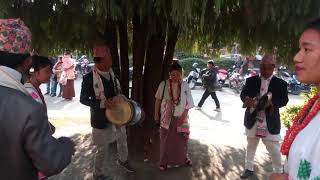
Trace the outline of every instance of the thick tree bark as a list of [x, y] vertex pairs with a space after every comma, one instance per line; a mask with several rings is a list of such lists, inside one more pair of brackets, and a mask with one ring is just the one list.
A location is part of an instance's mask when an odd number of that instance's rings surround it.
[[[145, 153], [149, 156], [156, 155], [152, 152], [156, 152], [158, 149], [159, 137], [153, 136], [154, 132], [158, 130], [154, 125], [155, 124], [154, 119], [154, 112], [155, 94], [157, 90], [159, 84], [161, 80], [161, 72], [164, 54], [165, 38], [165, 31], [161, 31], [160, 23], [156, 26], [158, 32], [150, 36], [148, 43], [148, 48], [146, 58], [144, 77], [143, 98], [143, 105], [145, 112], [145, 120], [143, 128], [143, 138]], [[150, 138], [154, 142], [152, 146], [150, 143]], [[157, 158], [159, 156], [153, 156], [153, 158]]]
[[[146, 19], [144, 22], [140, 22], [140, 18], [136, 15], [133, 19], [133, 42], [132, 46], [133, 50], [133, 71], [132, 84], [131, 99], [135, 100], [139, 104], [143, 107], [142, 94], [143, 96], [143, 70], [145, 59], [148, 32], [147, 28]], [[128, 150], [135, 152], [135, 153], [143, 151], [142, 147], [144, 142], [143, 135], [144, 133], [141, 126], [132, 126], [127, 130], [129, 146], [132, 148]]]
[[177, 40], [178, 40], [178, 36], [179, 28], [175, 26], [169, 24], [168, 31], [167, 35], [168, 34], [166, 46], [165, 53], [165, 55], [162, 68], [162, 80], [166, 79], [168, 78], [169, 70], [169, 66], [172, 62], [173, 56], [174, 58], [174, 53]]
[[129, 67], [128, 48], [129, 50], [128, 43], [127, 25], [127, 21], [125, 20], [121, 22], [119, 22], [118, 26], [119, 30], [120, 48], [120, 52], [121, 70], [121, 80], [122, 92], [125, 96], [129, 98]]
[[131, 98], [140, 104], [142, 104], [142, 99], [143, 79], [143, 68], [145, 59], [146, 47], [147, 36], [148, 34], [146, 22], [140, 22], [139, 16], [135, 16], [133, 20], [133, 71], [132, 90], [131, 94]]
[[144, 79], [143, 96], [143, 107], [145, 108], [146, 116], [146, 121], [153, 120], [153, 118], [155, 94], [157, 90], [159, 84], [161, 80], [161, 69], [163, 61], [164, 53], [163, 55], [165, 43], [165, 37], [163, 33], [157, 33], [156, 35], [152, 35], [149, 40], [147, 53], [146, 58]]
[[108, 17], [106, 21], [105, 33], [104, 34], [106, 41], [106, 42], [110, 49], [113, 63], [112, 67], [115, 74], [117, 78], [120, 78], [120, 72], [119, 57], [117, 44], [118, 40], [116, 24], [111, 18], [112, 17]]

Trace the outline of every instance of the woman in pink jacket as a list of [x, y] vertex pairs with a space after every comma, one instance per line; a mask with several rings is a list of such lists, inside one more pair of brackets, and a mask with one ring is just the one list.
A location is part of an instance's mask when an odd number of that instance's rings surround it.
[[62, 62], [63, 71], [59, 82], [60, 82], [64, 85], [63, 92], [63, 98], [65, 98], [67, 100], [72, 100], [73, 97], [75, 97], [74, 83], [75, 77], [76, 79], [75, 72], [75, 61], [70, 53], [71, 52], [66, 52], [63, 57]]

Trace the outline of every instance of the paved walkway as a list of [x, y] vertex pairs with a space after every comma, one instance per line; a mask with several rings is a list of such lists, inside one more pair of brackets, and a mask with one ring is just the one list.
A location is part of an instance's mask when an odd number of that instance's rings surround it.
[[[217, 93], [222, 108], [222, 112], [214, 112], [214, 101], [208, 98], [201, 111], [195, 110], [190, 110], [191, 139], [189, 145], [189, 150], [190, 156], [193, 162], [193, 167], [189, 168], [181, 168], [171, 169], [165, 172], [160, 172], [156, 166], [156, 162], [143, 162], [143, 158], [137, 155], [131, 155], [131, 161], [138, 172], [131, 174], [126, 174], [119, 168], [115, 170], [116, 180], [123, 180], [127, 179], [132, 180], [190, 180], [239, 179], [239, 175], [243, 169], [246, 141], [246, 137], [244, 134], [243, 119], [244, 109], [241, 108], [242, 104], [238, 95], [226, 87], [224, 90]], [[94, 151], [91, 144], [91, 138], [90, 134], [91, 130], [89, 122], [89, 109], [79, 103], [79, 96], [72, 101], [66, 101], [59, 98], [46, 97], [48, 108], [48, 114], [52, 122], [57, 126], [56, 137], [63, 136], [68, 136], [73, 138], [77, 144], [77, 151], [71, 165], [67, 168], [59, 175], [49, 179], [56, 180], [79, 180], [92, 178], [93, 155]], [[271, 170], [270, 160], [262, 143], [258, 147], [256, 158], [256, 176], [251, 179], [266, 179]], [[204, 90], [198, 89], [192, 91], [195, 103], [198, 103]], [[290, 100], [289, 104], [295, 104], [302, 103], [302, 98], [295, 96], [290, 96]], [[80, 81], [75, 81], [76, 93], [79, 94], [80, 85]]]

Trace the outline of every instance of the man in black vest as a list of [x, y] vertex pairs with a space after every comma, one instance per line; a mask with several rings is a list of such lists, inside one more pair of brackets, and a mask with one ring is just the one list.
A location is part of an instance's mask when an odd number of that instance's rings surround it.
[[96, 150], [93, 175], [95, 180], [99, 180], [112, 179], [112, 173], [114, 169], [112, 160], [113, 156], [111, 145], [116, 142], [117, 146], [117, 149], [119, 157], [117, 164], [124, 168], [128, 172], [134, 172], [128, 161], [128, 154], [126, 130], [125, 125], [119, 128], [110, 123], [105, 116], [105, 112], [106, 108], [112, 108], [115, 103], [119, 102], [122, 98], [120, 85], [111, 68], [112, 66], [112, 59], [109, 48], [105, 46], [96, 46], [94, 49], [94, 58], [95, 66], [91, 73], [86, 74], [83, 78], [80, 100], [81, 103], [90, 107], [92, 132], [93, 142], [96, 147]]
[[254, 158], [257, 147], [260, 140], [261, 139], [265, 145], [271, 157], [273, 166], [273, 171], [280, 173], [282, 172], [282, 168], [279, 142], [281, 138], [280, 133], [281, 124], [280, 121], [279, 109], [287, 104], [288, 100], [287, 83], [283, 80], [272, 75], [275, 67], [275, 62], [272, 56], [264, 56], [260, 65], [260, 76], [254, 76], [247, 79], [244, 87], [240, 95], [246, 109], [244, 120], [244, 124], [246, 128], [247, 142], [248, 142], [247, 146], [245, 164], [245, 170], [240, 177], [244, 179], [253, 175]]

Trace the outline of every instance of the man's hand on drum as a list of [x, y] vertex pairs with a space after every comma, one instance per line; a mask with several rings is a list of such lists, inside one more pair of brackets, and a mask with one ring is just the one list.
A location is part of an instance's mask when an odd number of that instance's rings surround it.
[[112, 107], [113, 107], [115, 103], [114, 104], [113, 98], [108, 98], [110, 99], [107, 99], [105, 103], [105, 107], [108, 109], [112, 109]]
[[125, 97], [122, 95], [118, 95], [112, 98], [115, 103], [119, 103], [123, 101], [125, 101]]
[[115, 96], [111, 98], [107, 99], [105, 104], [106, 108], [111, 109], [112, 109], [115, 104], [120, 103], [120, 102], [125, 100], [125, 99], [122, 95], [119, 95]]

